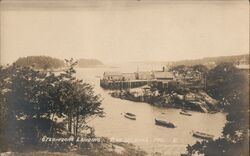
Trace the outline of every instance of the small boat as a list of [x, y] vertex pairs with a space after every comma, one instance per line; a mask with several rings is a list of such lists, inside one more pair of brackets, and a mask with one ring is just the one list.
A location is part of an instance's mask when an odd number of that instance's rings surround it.
[[194, 131], [192, 131], [194, 137], [195, 137], [208, 140], [212, 140], [214, 137], [214, 135], [207, 134], [202, 132]]
[[126, 112], [128, 113], [125, 113], [124, 117], [125, 117], [132, 120], [136, 120], [136, 115], [132, 113]]
[[175, 128], [176, 127], [173, 123], [162, 120], [158, 119], [155, 119], [155, 124], [158, 125], [170, 128]]
[[217, 111], [211, 111], [209, 113], [211, 114], [215, 114], [219, 112]]
[[120, 96], [120, 93], [118, 91], [114, 91], [110, 93], [109, 93], [112, 97], [117, 98], [121, 97]]
[[192, 116], [192, 114], [191, 114], [186, 111], [181, 111], [180, 114], [188, 116]]

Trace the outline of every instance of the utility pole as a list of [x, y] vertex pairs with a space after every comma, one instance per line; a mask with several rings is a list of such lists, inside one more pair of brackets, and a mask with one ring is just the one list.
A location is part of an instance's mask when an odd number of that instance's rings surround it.
[[206, 80], [207, 82], [206, 77], [206, 73], [204, 73], [204, 88], [206, 92], [207, 88], [207, 83]]

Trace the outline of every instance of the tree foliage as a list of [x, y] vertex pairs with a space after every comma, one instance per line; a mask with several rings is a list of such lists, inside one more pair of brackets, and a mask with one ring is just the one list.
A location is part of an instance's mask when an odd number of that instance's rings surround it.
[[34, 67], [36, 69], [46, 69], [44, 70], [50, 69], [54, 69], [64, 67], [64, 61], [62, 60], [56, 59], [58, 58], [54, 58], [47, 56], [29, 56], [27, 57], [22, 57], [18, 59], [15, 63], [17, 65], [27, 67]]
[[221, 100], [227, 96], [232, 96], [236, 91], [240, 91], [246, 87], [249, 80], [248, 81], [248, 76], [243, 72], [242, 72], [233, 65], [234, 64], [228, 63], [222, 63], [211, 70], [209, 71], [207, 83], [208, 85], [208, 92], [214, 96], [212, 97], [214, 97]]
[[199, 72], [203, 74], [207, 74], [207, 73], [209, 70], [206, 66], [201, 64], [196, 64], [198, 65], [195, 65], [191, 67], [193, 71], [195, 71]]
[[219, 138], [215, 140], [206, 141], [198, 142], [192, 146], [188, 145], [187, 149], [190, 155], [195, 154], [193, 153], [203, 154], [206, 156], [245, 156], [249, 154], [249, 83], [248, 74], [241, 71], [236, 68], [230, 63], [222, 63], [210, 71], [209, 72], [209, 86], [208, 90], [212, 95], [221, 101], [221, 104], [227, 114], [226, 118], [227, 120], [225, 127], [223, 129], [223, 135]]
[[[79, 128], [84, 127], [88, 127], [86, 120], [94, 116], [103, 116], [103, 110], [101, 107], [101, 100], [99, 95], [95, 95], [92, 86], [72, 76], [75, 72], [74, 67], [77, 63], [72, 60], [66, 60], [67, 66], [65, 71], [57, 75], [51, 72], [39, 72], [29, 67], [25, 67], [14, 64], [11, 66], [4, 68], [1, 67], [0, 81], [1, 93], [0, 91], [1, 116], [0, 142], [8, 148], [16, 148], [13, 146], [17, 146], [31, 144], [38, 144], [43, 135], [50, 136], [63, 135], [64, 133], [71, 134], [76, 137], [79, 133]], [[63, 119], [69, 122], [60, 122], [55, 120], [55, 117]], [[67, 129], [67, 124], [69, 124], [74, 128]]]
[[198, 72], [202, 74], [207, 74], [207, 73], [209, 70], [206, 66], [201, 64], [196, 64], [198, 65], [188, 66], [184, 65], [180, 65], [174, 66], [170, 68], [170, 71], [173, 71], [178, 73], [182, 75], [185, 75], [189, 72]]
[[237, 63], [242, 60], [245, 60], [249, 65], [249, 54], [244, 54], [242, 55], [227, 56], [211, 57], [206, 57], [201, 59], [187, 60], [183, 60], [175, 62], [173, 62], [174, 67], [175, 66], [182, 65], [186, 65], [191, 66], [199, 64], [206, 64], [210, 66], [218, 65], [225, 62], [236, 63]]
[[[89, 84], [85, 83], [81, 80], [76, 79], [73, 75], [75, 72], [74, 68], [77, 64], [77, 62], [73, 62], [73, 59], [69, 60], [66, 60], [66, 66], [69, 68], [61, 76], [65, 79], [61, 83], [62, 88], [60, 88], [60, 92], [62, 93], [61, 100], [65, 106], [65, 113], [67, 114], [69, 127], [68, 128], [69, 131], [75, 133], [73, 134], [77, 136], [79, 128], [84, 127], [85, 124], [86, 126], [86, 119], [94, 115], [101, 116], [103, 115], [103, 109], [100, 107], [101, 103], [100, 96], [98, 95], [94, 95], [93, 87]], [[72, 123], [74, 124], [73, 126], [74, 130], [72, 130]]]

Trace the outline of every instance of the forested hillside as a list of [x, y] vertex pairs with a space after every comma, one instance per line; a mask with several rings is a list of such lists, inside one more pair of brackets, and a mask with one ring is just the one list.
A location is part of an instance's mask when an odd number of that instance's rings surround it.
[[242, 55], [227, 56], [211, 57], [206, 57], [201, 59], [187, 60], [183, 60], [174, 62], [170, 62], [174, 65], [172, 66], [181, 65], [188, 65], [190, 66], [198, 64], [208, 64], [212, 63], [216, 65], [217, 65], [224, 62], [235, 63], [236, 65], [239, 61], [244, 60], [247, 62], [245, 63], [249, 63], [249, 54], [246, 54]]
[[54, 69], [64, 67], [64, 61], [56, 58], [54, 58], [47, 56], [29, 56], [25, 57], [22, 57], [18, 59], [15, 63], [17, 65], [29, 67], [33, 67], [37, 69]]

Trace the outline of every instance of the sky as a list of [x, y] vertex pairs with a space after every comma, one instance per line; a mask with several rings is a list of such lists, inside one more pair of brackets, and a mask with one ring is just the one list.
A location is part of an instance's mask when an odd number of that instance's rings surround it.
[[0, 42], [1, 64], [11, 63], [20, 57], [35, 55], [46, 55], [63, 59], [66, 58], [95, 58], [107, 63], [114, 63], [136, 61], [174, 61], [186, 59], [243, 54], [249, 53], [249, 2], [246, 0], [212, 1], [199, 0], [189, 1], [151, 0], [92, 0], [94, 1], [86, 0], [82, 1], [78, 0], [58, 1], [53, 0], [40, 2], [33, 0], [21, 0], [21, 2], [16, 0], [3, 0], [0, 4]]

